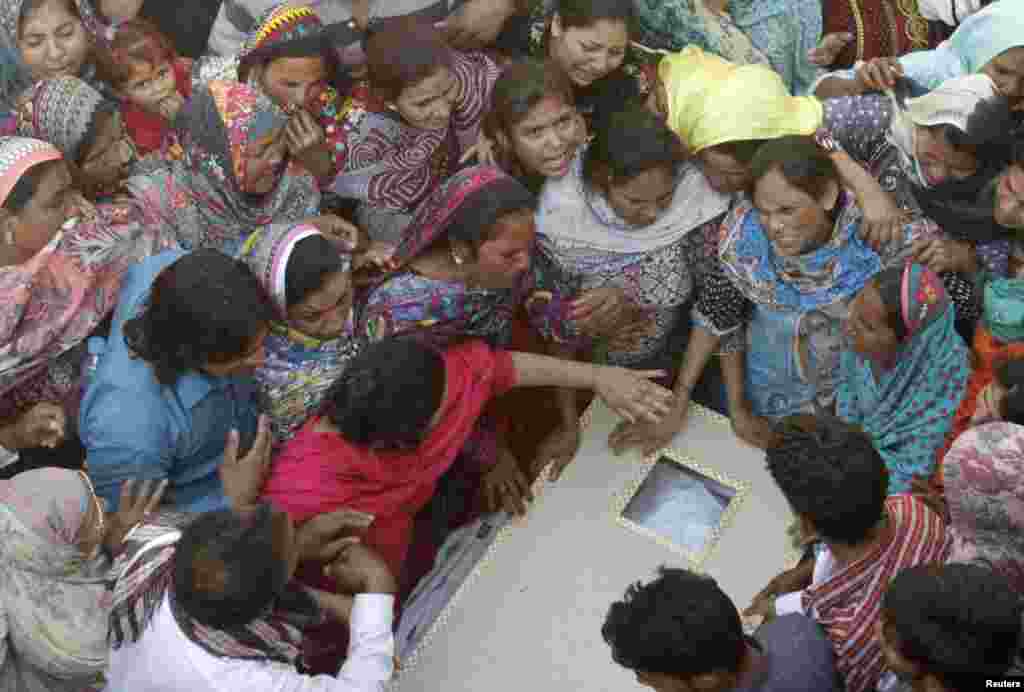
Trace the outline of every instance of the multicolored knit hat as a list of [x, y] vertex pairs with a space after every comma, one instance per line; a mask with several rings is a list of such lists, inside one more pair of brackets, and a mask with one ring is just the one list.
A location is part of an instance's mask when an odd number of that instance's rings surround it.
[[19, 98], [17, 108], [17, 134], [26, 137], [31, 137], [52, 143], [71, 161], [77, 161], [82, 152], [82, 146], [92, 137], [98, 113], [117, 110], [117, 104], [103, 96], [90, 85], [75, 77], [63, 76], [39, 81]]
[[299, 6], [289, 3], [282, 3], [271, 8], [264, 13], [241, 46], [238, 56], [241, 64], [251, 64], [257, 60], [280, 57], [307, 57], [324, 53], [328, 47], [323, 24], [315, 11], [307, 6]]

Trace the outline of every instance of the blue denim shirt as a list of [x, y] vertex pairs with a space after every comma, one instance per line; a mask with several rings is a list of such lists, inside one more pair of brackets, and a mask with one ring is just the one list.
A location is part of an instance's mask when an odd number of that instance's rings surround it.
[[169, 479], [165, 500], [181, 511], [202, 512], [228, 507], [217, 471], [230, 429], [239, 429], [243, 452], [254, 436], [258, 414], [255, 383], [248, 377], [213, 377], [194, 371], [181, 375], [173, 386], [160, 386], [151, 367], [144, 360], [132, 356], [122, 335], [125, 322], [135, 316], [147, 298], [155, 276], [186, 253], [176, 250], [158, 254], [133, 267], [126, 275], [108, 339], [90, 339], [89, 349], [99, 357], [84, 396], [80, 414], [80, 434], [87, 451], [88, 470], [98, 493], [114, 510], [117, 506], [123, 481], [135, 479]]

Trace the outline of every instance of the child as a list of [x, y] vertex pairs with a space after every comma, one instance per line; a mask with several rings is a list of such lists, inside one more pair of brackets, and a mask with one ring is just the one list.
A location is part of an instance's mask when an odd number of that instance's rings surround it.
[[97, 77], [107, 83], [116, 97], [122, 101], [121, 111], [126, 126], [141, 155], [159, 150], [175, 116], [191, 93], [192, 60], [178, 56], [173, 44], [148, 20], [137, 18], [120, 25], [115, 38], [110, 44], [98, 44], [96, 50]]

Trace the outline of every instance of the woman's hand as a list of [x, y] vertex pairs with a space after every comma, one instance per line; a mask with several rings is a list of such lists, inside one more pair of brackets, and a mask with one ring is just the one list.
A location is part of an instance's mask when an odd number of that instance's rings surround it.
[[502, 510], [510, 514], [520, 516], [525, 515], [529, 504], [534, 500], [529, 482], [518, 466], [518, 462], [509, 449], [499, 445], [497, 463], [482, 478], [481, 489], [485, 510], [489, 512]]
[[779, 443], [779, 436], [768, 419], [763, 417], [754, 415], [747, 406], [734, 408], [736, 409], [730, 412], [731, 425], [735, 435], [742, 440], [755, 447], [763, 449], [768, 449]]
[[494, 153], [493, 142], [481, 129], [476, 143], [472, 146], [460, 157], [459, 164], [464, 164], [475, 157], [478, 163], [482, 165], [496, 165], [496, 161]]
[[448, 44], [459, 50], [481, 49], [492, 44], [499, 34], [506, 20], [516, 12], [516, 3], [512, 0], [469, 0], [445, 20], [437, 23], [434, 26], [442, 31]]
[[857, 69], [855, 82], [863, 91], [885, 91], [893, 88], [897, 80], [903, 76], [903, 69], [897, 58], [889, 57], [879, 57], [866, 62]]
[[122, 484], [118, 511], [109, 517], [104, 542], [112, 553], [118, 554], [125, 538], [131, 530], [141, 523], [158, 508], [168, 485], [168, 479], [156, 481], [127, 481]]
[[398, 268], [397, 263], [393, 258], [396, 247], [394, 244], [378, 241], [372, 241], [365, 251], [355, 255], [353, 259], [353, 268], [357, 270], [367, 268], [374, 268], [385, 271], [392, 271]]
[[536, 476], [540, 474], [550, 463], [550, 480], [557, 480], [565, 469], [572, 461], [578, 451], [581, 441], [581, 430], [578, 421], [571, 425], [561, 424], [548, 435], [540, 445], [530, 471]]
[[330, 239], [337, 241], [346, 252], [357, 253], [367, 245], [367, 238], [362, 230], [358, 226], [335, 214], [326, 214], [304, 219], [300, 222], [311, 225]]
[[816, 47], [808, 51], [807, 57], [809, 62], [819, 67], [825, 68], [834, 64], [842, 50], [855, 38], [852, 33], [831, 33], [824, 36]]
[[911, 247], [912, 256], [916, 262], [926, 266], [936, 273], [955, 272], [970, 274], [976, 273], [978, 269], [976, 255], [974, 246], [967, 242], [944, 239], [935, 239], [931, 240], [919, 240], [914, 242]]
[[269, 421], [266, 415], [259, 415], [258, 430], [253, 446], [246, 455], [239, 459], [239, 434], [237, 430], [233, 430], [229, 433], [222, 463], [218, 469], [225, 495], [234, 510], [255, 505], [258, 501], [266, 478], [269, 473], [272, 443]]
[[622, 289], [611, 287], [602, 287], [586, 291], [570, 303], [569, 319], [575, 322], [580, 333], [590, 338], [597, 339], [614, 336], [617, 331], [629, 324], [639, 321], [640, 310], [628, 297]]
[[879, 188], [876, 192], [859, 200], [863, 215], [862, 235], [865, 241], [877, 252], [894, 241], [899, 239], [908, 220], [909, 216], [905, 210], [901, 209], [891, 195]]
[[323, 129], [309, 113], [305, 108], [299, 108], [291, 116], [285, 129], [286, 141], [290, 155], [297, 160], [318, 179], [324, 179], [332, 174], [332, 162], [330, 152], [327, 148], [325, 133]]
[[677, 399], [667, 414], [657, 423], [644, 421], [630, 422], [620, 422], [609, 436], [608, 443], [614, 454], [619, 455], [631, 447], [640, 447], [642, 454], [648, 456], [669, 445], [673, 439], [685, 426], [689, 404], [689, 397], [685, 399]]
[[63, 442], [66, 432], [66, 416], [62, 407], [53, 403], [41, 402], [24, 412], [10, 425], [5, 427], [0, 438], [0, 444], [12, 451], [42, 447], [53, 449]]
[[300, 561], [313, 561], [330, 562], [337, 558], [347, 545], [360, 542], [360, 534], [369, 528], [375, 517], [369, 514], [343, 508], [333, 512], [320, 514], [310, 519], [296, 529], [295, 539]]
[[670, 413], [674, 397], [673, 392], [649, 380], [666, 376], [665, 370], [642, 371], [610, 366], [597, 366], [597, 371], [594, 384], [594, 392], [610, 408], [617, 414], [631, 423], [640, 420], [656, 423]]
[[743, 612], [744, 616], [762, 615], [767, 618], [775, 617], [775, 598], [785, 594], [800, 591], [810, 585], [814, 564], [814, 560], [806, 560], [795, 567], [781, 573], [772, 579], [752, 600], [751, 604]]

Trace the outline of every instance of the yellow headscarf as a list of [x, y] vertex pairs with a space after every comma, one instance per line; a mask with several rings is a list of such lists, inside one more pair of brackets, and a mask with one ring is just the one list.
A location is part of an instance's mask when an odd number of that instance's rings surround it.
[[658, 64], [658, 74], [667, 96], [668, 126], [681, 137], [688, 148], [695, 153], [709, 147], [728, 142], [756, 139], [772, 139], [789, 135], [811, 135], [820, 127], [823, 119], [823, 109], [820, 101], [812, 97], [794, 97], [790, 95], [779, 75], [770, 68], [759, 65], [736, 65], [692, 45], [679, 52], [666, 55]]

